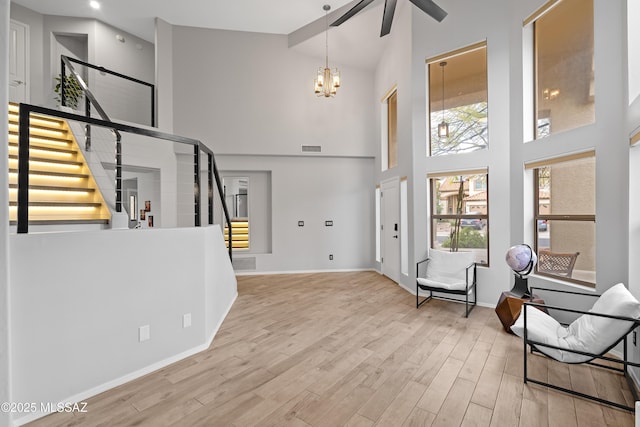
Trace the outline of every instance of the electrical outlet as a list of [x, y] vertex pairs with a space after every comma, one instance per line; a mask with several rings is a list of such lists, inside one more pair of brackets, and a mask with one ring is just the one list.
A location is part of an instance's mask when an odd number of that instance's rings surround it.
[[333, 222], [332, 220], [329, 220], [325, 221], [325, 226], [329, 227], [332, 226], [333, 226]]
[[191, 313], [188, 313], [183, 315], [183, 328], [187, 328], [191, 327], [192, 320], [191, 317]]
[[145, 325], [140, 327], [139, 328], [139, 342], [143, 342], [149, 340], [150, 338], [150, 325]]
[[299, 227], [303, 227], [304, 225], [304, 221], [298, 221], [298, 225]]
[[329, 260], [333, 260], [333, 254], [330, 254], [329, 256]]

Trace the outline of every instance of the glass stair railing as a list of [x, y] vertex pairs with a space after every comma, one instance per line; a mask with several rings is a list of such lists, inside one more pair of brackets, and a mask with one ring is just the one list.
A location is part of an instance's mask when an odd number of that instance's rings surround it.
[[[32, 115], [30, 120], [29, 159], [29, 222], [33, 224], [60, 224], [91, 223], [106, 224], [110, 222], [111, 215], [89, 169], [74, 137], [65, 120]], [[8, 122], [9, 126], [9, 171], [10, 221], [14, 224], [17, 218], [19, 107], [15, 104], [9, 104]]]

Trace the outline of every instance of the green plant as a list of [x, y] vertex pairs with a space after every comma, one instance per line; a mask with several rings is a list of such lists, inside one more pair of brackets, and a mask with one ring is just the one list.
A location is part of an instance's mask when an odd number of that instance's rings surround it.
[[[476, 230], [466, 227], [461, 228], [457, 234], [457, 242], [459, 248], [486, 248], [487, 239], [485, 235]], [[442, 242], [442, 247], [446, 248], [450, 248], [452, 243], [451, 237]]]
[[[66, 106], [76, 109], [83, 94], [82, 89], [74, 77], [70, 75], [65, 75], [65, 90]], [[62, 96], [61, 92], [62, 82], [62, 76], [58, 75], [55, 79], [57, 82], [54, 88], [54, 92], [58, 95], [54, 98], [62, 105]]]

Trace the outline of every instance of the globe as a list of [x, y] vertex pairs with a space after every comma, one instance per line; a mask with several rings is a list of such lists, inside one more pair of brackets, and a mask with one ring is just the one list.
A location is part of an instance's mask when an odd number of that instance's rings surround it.
[[533, 267], [537, 262], [537, 256], [530, 246], [525, 244], [521, 244], [510, 247], [506, 254], [506, 262], [512, 270], [521, 276], [525, 276], [531, 273]]

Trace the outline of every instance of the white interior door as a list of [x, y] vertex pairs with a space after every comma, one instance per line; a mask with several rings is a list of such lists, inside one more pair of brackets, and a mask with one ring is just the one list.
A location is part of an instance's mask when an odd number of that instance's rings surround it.
[[398, 177], [381, 183], [381, 252], [382, 256], [381, 263], [381, 270], [384, 275], [398, 283], [400, 278], [400, 210], [399, 181]]
[[17, 21], [11, 20], [10, 24], [9, 45], [9, 100], [18, 103], [22, 102], [29, 103], [28, 78], [29, 73], [28, 52], [29, 47], [28, 43], [29, 31], [28, 26]]

